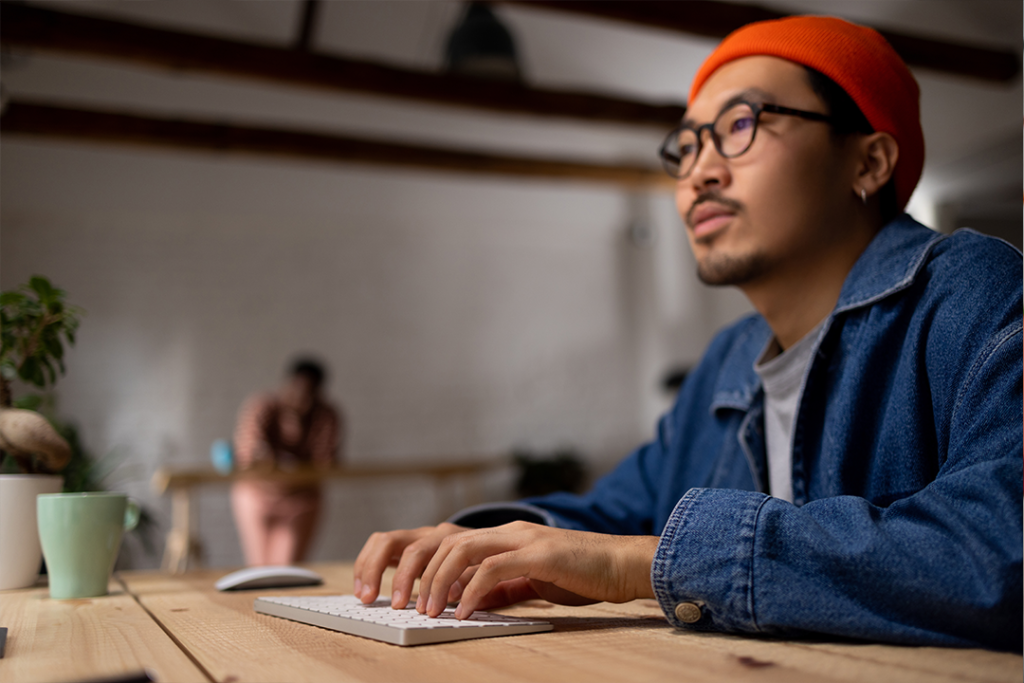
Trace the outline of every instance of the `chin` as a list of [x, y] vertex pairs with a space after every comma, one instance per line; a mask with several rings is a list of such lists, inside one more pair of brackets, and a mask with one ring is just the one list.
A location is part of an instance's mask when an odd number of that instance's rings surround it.
[[698, 260], [697, 269], [698, 278], [705, 284], [713, 286], [730, 286], [746, 284], [763, 276], [768, 271], [768, 265], [766, 257], [759, 253], [748, 254], [735, 256], [717, 254], [709, 254]]

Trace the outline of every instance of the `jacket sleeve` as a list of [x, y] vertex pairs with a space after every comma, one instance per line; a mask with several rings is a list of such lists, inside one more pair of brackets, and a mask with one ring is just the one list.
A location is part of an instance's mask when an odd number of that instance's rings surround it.
[[679, 628], [793, 635], [811, 632], [907, 644], [978, 646], [1019, 651], [1022, 646], [1022, 482], [1024, 475], [1022, 423], [1022, 353], [1020, 319], [988, 344], [960, 389], [952, 415], [947, 456], [935, 479], [918, 492], [882, 508], [854, 495], [822, 498], [799, 507], [760, 493], [723, 489], [691, 489], [677, 504], [664, 531], [652, 567], [652, 582], [665, 614]]

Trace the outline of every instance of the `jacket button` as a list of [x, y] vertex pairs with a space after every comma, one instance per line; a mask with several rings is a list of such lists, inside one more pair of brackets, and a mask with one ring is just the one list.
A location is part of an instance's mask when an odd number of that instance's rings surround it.
[[682, 622], [688, 624], [692, 624], [698, 622], [702, 617], [702, 611], [699, 605], [692, 602], [683, 602], [676, 605], [674, 612], [676, 617]]

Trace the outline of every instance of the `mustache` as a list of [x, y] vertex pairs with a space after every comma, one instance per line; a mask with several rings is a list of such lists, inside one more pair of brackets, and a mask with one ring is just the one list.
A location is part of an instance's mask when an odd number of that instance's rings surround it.
[[732, 211], [738, 212], [743, 210], [744, 206], [741, 202], [721, 196], [716, 190], [706, 190], [698, 195], [685, 216], [685, 222], [690, 228], [694, 228], [693, 219], [693, 215], [696, 209], [702, 204], [708, 202], [713, 202], [722, 206]]

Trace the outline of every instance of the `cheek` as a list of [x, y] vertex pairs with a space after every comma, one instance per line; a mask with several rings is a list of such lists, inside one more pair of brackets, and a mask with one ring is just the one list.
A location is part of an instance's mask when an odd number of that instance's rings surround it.
[[696, 196], [691, 187], [686, 181], [678, 180], [676, 186], [674, 194], [676, 207], [679, 214], [684, 220], [687, 212]]
[[686, 215], [697, 195], [688, 184], [680, 181], [677, 186], [674, 196], [678, 214], [683, 223], [683, 231], [686, 236], [692, 250], [696, 250], [698, 246], [694, 241], [692, 232], [686, 225]]
[[759, 223], [778, 226], [782, 230], [809, 220], [819, 220], [835, 199], [837, 174], [833, 159], [816, 148], [795, 149], [791, 147], [779, 146], [774, 154], [752, 160], [748, 166], [734, 168], [738, 187], [741, 177], [746, 183], [745, 199], [751, 214]]

